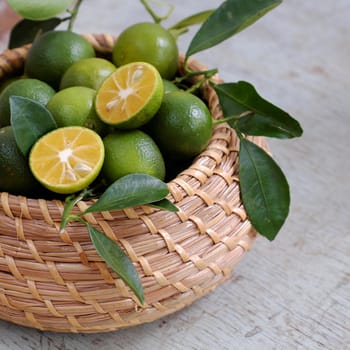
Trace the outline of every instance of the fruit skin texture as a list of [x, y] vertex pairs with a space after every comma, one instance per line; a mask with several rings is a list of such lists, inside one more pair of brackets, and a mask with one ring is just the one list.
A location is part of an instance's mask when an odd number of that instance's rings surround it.
[[72, 0], [59, 0], [61, 1], [53, 0], [31, 0], [28, 6], [27, 1], [19, 0], [8, 0], [9, 5], [19, 14], [23, 17], [27, 19], [36, 20], [44, 20], [53, 17], [62, 12], [71, 6], [74, 1]]
[[143, 22], [132, 25], [127, 28], [119, 35], [113, 48], [113, 62], [118, 66], [137, 61], [142, 61], [147, 62], [155, 66], [163, 78], [171, 80], [177, 72], [178, 66], [178, 57], [179, 53], [176, 41], [172, 34], [160, 25], [155, 23]]
[[18, 195], [28, 195], [32, 197], [35, 197], [41, 193], [42, 189], [39, 183], [35, 179], [30, 170], [27, 160], [20, 151], [17, 146], [11, 126], [6, 126], [0, 129], [0, 192], [7, 192]]
[[164, 79], [163, 80], [164, 94], [166, 94], [172, 92], [179, 91], [180, 89], [172, 82], [168, 80]]
[[165, 175], [165, 166], [163, 157], [154, 141], [145, 133], [136, 129], [134, 130], [122, 130], [116, 131], [106, 136], [103, 141], [105, 149], [105, 158], [102, 173], [109, 183], [111, 183], [120, 178], [128, 174], [135, 173], [144, 173], [158, 178], [164, 181]]
[[154, 139], [166, 159], [182, 160], [184, 161], [194, 157], [204, 150], [210, 139], [212, 132], [212, 117], [207, 107], [203, 101], [196, 96], [184, 91], [178, 91], [165, 94], [162, 103], [157, 113], [145, 127], [146, 132]]
[[62, 78], [60, 85], [60, 89], [67, 88], [73, 86], [83, 86], [91, 88], [97, 90], [105, 79], [112, 73], [117, 69], [114, 64], [107, 60], [102, 58], [93, 57], [89, 58], [83, 59], [75, 63], [67, 69]]
[[7, 86], [5, 88], [0, 95], [0, 127], [10, 125], [10, 105], [9, 98], [13, 95], [30, 98], [41, 104], [45, 106], [51, 98], [55, 93], [54, 89], [46, 83], [36, 79], [22, 78], [24, 79], [19, 79], [12, 82]]
[[12, 76], [14, 77], [10, 77], [5, 80], [1, 81], [0, 86], [0, 95], [4, 89], [13, 82], [17, 80], [25, 78], [24, 76]]
[[40, 36], [33, 44], [29, 51], [25, 65], [25, 74], [30, 77], [45, 81], [56, 89], [58, 88], [62, 77], [66, 70], [74, 63], [84, 58], [95, 57], [95, 51], [89, 42], [81, 36], [79, 34], [68, 31], [50, 31]]
[[100, 135], [105, 135], [109, 127], [101, 121], [95, 110], [94, 103], [96, 91], [90, 88], [81, 86], [74, 86], [59, 91], [51, 98], [47, 105], [48, 110], [50, 111], [56, 122], [58, 127], [73, 126], [83, 126], [91, 129], [95, 131]]

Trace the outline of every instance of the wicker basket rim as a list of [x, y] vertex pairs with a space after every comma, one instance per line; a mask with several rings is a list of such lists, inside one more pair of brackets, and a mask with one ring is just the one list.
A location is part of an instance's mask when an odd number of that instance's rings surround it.
[[[79, 223], [72, 223], [63, 233], [59, 233], [59, 224], [63, 209], [63, 201], [57, 200], [33, 199], [4, 192], [0, 193], [0, 287], [3, 292], [0, 304], [0, 318], [19, 324], [40, 329], [61, 332], [103, 332], [129, 327], [154, 320], [181, 309], [214, 289], [229, 278], [233, 269], [253, 244], [256, 234], [247, 217], [239, 193], [238, 159], [239, 141], [234, 132], [226, 123], [215, 125], [209, 145], [193, 162], [190, 166], [168, 183], [170, 193], [169, 197], [181, 210], [177, 213], [167, 213], [145, 206], [116, 211], [85, 215], [88, 222], [99, 227], [106, 235], [120, 244], [135, 265], [144, 287], [146, 300], [145, 305], [140, 305], [133, 294], [117, 276], [111, 272], [95, 251], [85, 227]], [[6, 51], [0, 56], [0, 79], [12, 74], [22, 68], [30, 45]], [[108, 34], [84, 35], [101, 56], [109, 55], [115, 38]], [[202, 89], [214, 118], [222, 117], [217, 95], [207, 83]], [[192, 58], [189, 62], [192, 69], [204, 69], [205, 65]], [[264, 138], [252, 136], [251, 141], [267, 149]], [[84, 211], [90, 203], [81, 201], [76, 206], [76, 211]], [[222, 81], [216, 76], [216, 81]]]

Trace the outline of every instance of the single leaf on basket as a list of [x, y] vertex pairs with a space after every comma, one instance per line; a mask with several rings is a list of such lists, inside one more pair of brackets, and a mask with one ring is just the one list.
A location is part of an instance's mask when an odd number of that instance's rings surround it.
[[268, 12], [280, 4], [283, 0], [227, 0], [211, 14], [211, 15], [203, 24], [193, 38], [186, 53], [186, 58], [196, 53], [212, 47], [227, 39], [252, 24]]
[[288, 182], [280, 168], [272, 158], [261, 148], [247, 139], [240, 138], [239, 165], [240, 187], [243, 203], [252, 224], [258, 232], [270, 240], [274, 239], [278, 233], [289, 213], [290, 197]]
[[54, 129], [57, 128], [57, 124], [49, 111], [41, 104], [31, 99], [19, 96], [11, 96], [10, 99], [11, 123], [17, 144], [23, 155], [27, 156], [32, 146], [41, 136]]
[[236, 119], [227, 120], [230, 125], [241, 132], [249, 135], [275, 137], [276, 138], [290, 138], [302, 136], [303, 131], [298, 121], [296, 120], [283, 110], [264, 99], [259, 95], [254, 87], [249, 82], [241, 81], [235, 83], [212, 84], [219, 98], [220, 103], [224, 116], [228, 117], [232, 115], [239, 115], [248, 111], [252, 111]]
[[166, 210], [172, 212], [176, 212], [179, 210], [177, 206], [175, 206], [172, 202], [165, 198], [163, 199], [149, 204], [150, 206], [161, 209]]
[[47, 20], [41, 21], [36, 21], [24, 19], [18, 22], [12, 29], [10, 35], [8, 47], [11, 49], [19, 47], [23, 45], [31, 43], [40, 35], [46, 32], [54, 29], [62, 23], [62, 19], [53, 17]]
[[66, 197], [65, 200], [65, 204], [63, 212], [61, 217], [60, 230], [62, 232], [63, 232], [68, 223], [72, 218], [71, 212], [74, 207], [74, 206], [78, 204], [78, 202], [83, 200], [87, 197], [92, 194], [94, 189], [88, 188], [86, 188], [81, 192], [77, 194], [73, 194]]
[[157, 178], [144, 174], [135, 173], [133, 174], [127, 175], [117, 180], [111, 185], [106, 190], [95, 203], [90, 206], [84, 213], [99, 212], [111, 210], [117, 210], [135, 206], [147, 204], [159, 201], [163, 199], [168, 195], [169, 191], [167, 184]]
[[130, 287], [137, 297], [141, 304], [144, 302], [144, 293], [142, 285], [140, 279], [136, 270], [133, 264], [129, 258], [124, 252], [118, 245], [118, 244], [104, 234], [99, 231], [88, 223], [86, 223], [87, 228], [92, 242], [96, 250], [110, 268]]

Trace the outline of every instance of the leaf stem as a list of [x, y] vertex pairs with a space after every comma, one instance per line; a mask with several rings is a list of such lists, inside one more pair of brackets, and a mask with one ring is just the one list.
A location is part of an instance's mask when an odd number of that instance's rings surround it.
[[189, 93], [193, 93], [198, 90], [207, 79], [206, 77], [205, 77], [201, 79], [196, 83], [191, 86], [191, 87], [186, 90]]
[[186, 74], [180, 77], [177, 77], [174, 81], [175, 84], [178, 84], [190, 78], [202, 75], [204, 75], [203, 81], [204, 80], [208, 80], [215, 75], [218, 71], [218, 69], [213, 69], [201, 71], [193, 71], [189, 69], [187, 68], [189, 67], [184, 66], [185, 73]]
[[60, 227], [60, 233], [63, 233], [68, 223], [72, 221], [77, 221], [85, 225], [86, 227], [87, 223], [79, 214], [71, 214], [66, 216], [64, 222], [62, 219]]
[[73, 29], [74, 24], [78, 14], [80, 6], [83, 1], [84, 0], [77, 0], [77, 1], [74, 6], [73, 9], [68, 11], [71, 15], [69, 21], [68, 27], [68, 31], [72, 31]]
[[[169, 9], [167, 13], [163, 16], [161, 16], [157, 15], [150, 5], [148, 0], [140, 0], [140, 1], [143, 5], [148, 13], [150, 14], [154, 21], [154, 22], [159, 24], [160, 23], [164, 20], [168, 19], [171, 15], [173, 13], [174, 7], [172, 4], [166, 4], [169, 7]], [[157, 1], [158, 3], [163, 5], [165, 3], [162, 1]]]
[[[241, 118], [244, 117], [251, 115], [255, 114], [254, 113], [253, 111], [245, 111], [245, 112], [238, 114], [232, 115], [224, 118], [218, 119], [213, 120], [213, 124], [215, 125], [219, 124], [233, 120], [236, 122]], [[231, 125], [231, 127], [235, 128], [235, 125]], [[235, 122], [234, 124], [236, 124]]]
[[178, 29], [168, 29], [174, 37], [176, 41], [179, 37], [184, 34], [188, 32], [190, 30], [187, 28], [180, 28]]
[[184, 66], [185, 71], [185, 75], [180, 77], [177, 77], [173, 82], [177, 85], [179, 85], [184, 81], [193, 77], [199, 76], [203, 75], [203, 78], [200, 79], [189, 87], [186, 91], [190, 93], [192, 93], [199, 89], [204, 83], [212, 78], [218, 71], [215, 67], [215, 69], [213, 69], [202, 71], [192, 71], [187, 68]]
[[77, 203], [93, 193], [93, 189], [87, 188], [81, 192], [77, 194], [71, 195], [67, 197], [66, 197], [64, 210], [61, 219], [60, 227], [60, 231], [64, 230], [69, 221], [75, 220], [80, 216], [70, 214], [73, 208]]

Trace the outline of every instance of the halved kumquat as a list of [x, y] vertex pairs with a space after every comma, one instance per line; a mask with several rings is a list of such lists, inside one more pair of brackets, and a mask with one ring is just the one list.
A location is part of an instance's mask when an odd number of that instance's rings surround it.
[[162, 79], [159, 73], [154, 66], [144, 62], [134, 62], [120, 67], [105, 80], [97, 92], [95, 104], [96, 111], [103, 122], [124, 129], [137, 128], [145, 124], [153, 117], [160, 107], [164, 92]]
[[40, 138], [34, 145], [30, 153], [29, 159], [29, 163], [32, 173], [43, 186], [52, 191], [57, 193], [66, 194], [77, 192], [85, 188], [96, 179], [101, 170], [104, 159], [104, 145], [102, 140], [98, 134], [92, 130], [84, 127], [76, 126], [59, 128], [52, 131]]

